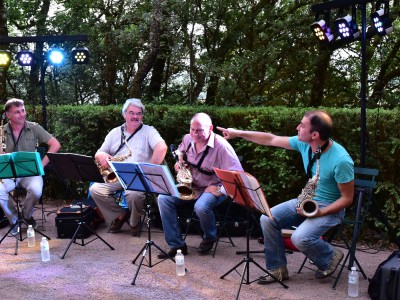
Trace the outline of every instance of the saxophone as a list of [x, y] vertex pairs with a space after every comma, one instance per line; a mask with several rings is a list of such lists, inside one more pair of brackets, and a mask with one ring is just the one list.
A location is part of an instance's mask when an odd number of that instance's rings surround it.
[[307, 217], [311, 217], [315, 216], [318, 211], [319, 207], [318, 203], [314, 200], [313, 200], [319, 179], [320, 173], [320, 165], [321, 147], [319, 144], [316, 153], [315, 153], [317, 161], [316, 169], [316, 173], [313, 177], [309, 179], [306, 185], [302, 190], [301, 194], [298, 196], [297, 201], [296, 208], [300, 209], [303, 215]]
[[[118, 179], [115, 173], [109, 168], [105, 168], [98, 164], [98, 167], [100, 171], [101, 175], [106, 183], [113, 183], [118, 181]], [[110, 161], [117, 162], [121, 162], [125, 160], [132, 155], [132, 153], [131, 149], [126, 141], [124, 136], [124, 142], [128, 150], [126, 154], [118, 156], [112, 157], [108, 160]]]
[[179, 165], [179, 169], [177, 173], [177, 177], [176, 177], [178, 182], [177, 189], [180, 194], [180, 199], [183, 200], [193, 200], [195, 196], [195, 193], [191, 186], [193, 179], [189, 168], [185, 166], [185, 164], [180, 163], [179, 160], [178, 156], [176, 154], [174, 145], [171, 145], [170, 148], [173, 155], [173, 156], [178, 163]]
[[0, 133], [1, 149], [2, 150], [1, 154], [5, 153], [6, 148], [6, 144], [4, 132], [4, 129], [3, 129], [5, 117], [5, 114], [4, 111], [1, 117]]

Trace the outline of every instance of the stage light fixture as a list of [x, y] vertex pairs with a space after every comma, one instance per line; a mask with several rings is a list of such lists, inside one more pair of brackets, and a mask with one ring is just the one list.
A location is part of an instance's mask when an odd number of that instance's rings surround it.
[[71, 60], [73, 64], [88, 64], [89, 60], [89, 52], [88, 48], [84, 47], [74, 47], [71, 51]]
[[11, 63], [11, 56], [10, 51], [6, 50], [0, 50], [0, 67], [4, 68], [8, 68]]
[[315, 22], [309, 27], [312, 29], [315, 36], [320, 42], [324, 42], [328, 43], [332, 41], [334, 38], [334, 36], [330, 28], [325, 20], [321, 19], [320, 21], [316, 22]]
[[53, 48], [55, 49], [50, 49], [48, 53], [47, 54], [47, 58], [50, 64], [57, 65], [61, 65], [63, 64], [65, 60], [65, 56], [64, 52], [60, 49], [59, 49]]
[[336, 30], [342, 40], [348, 40], [350, 41], [355, 39], [359, 37], [360, 36], [360, 32], [355, 21], [352, 16], [348, 15], [342, 18], [339, 18], [334, 22]]
[[19, 50], [17, 54], [17, 60], [19, 65], [24, 66], [32, 66], [36, 64], [36, 58], [34, 52], [30, 50]]
[[370, 15], [372, 23], [377, 35], [382, 36], [389, 34], [394, 31], [393, 30], [392, 23], [389, 16], [389, 10], [387, 5], [387, 9], [382, 8], [375, 12]]

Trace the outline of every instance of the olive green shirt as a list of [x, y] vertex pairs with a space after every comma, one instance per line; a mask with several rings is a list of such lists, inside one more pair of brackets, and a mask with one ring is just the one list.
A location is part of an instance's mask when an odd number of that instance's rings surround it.
[[19, 152], [20, 151], [35, 152], [38, 144], [44, 143], [48, 144], [49, 141], [53, 136], [49, 133], [41, 126], [38, 123], [26, 121], [25, 127], [22, 130], [18, 138], [14, 139], [13, 135], [12, 130], [9, 123], [3, 126], [3, 130], [4, 138], [3, 142], [6, 146], [5, 153]]

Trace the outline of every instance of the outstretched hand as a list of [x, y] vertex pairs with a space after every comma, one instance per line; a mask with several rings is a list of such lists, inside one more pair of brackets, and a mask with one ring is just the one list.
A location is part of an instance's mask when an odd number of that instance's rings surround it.
[[221, 127], [217, 126], [216, 128], [221, 131], [225, 139], [230, 139], [238, 137], [238, 135], [239, 131], [235, 129], [231, 128], [226, 128], [228, 129]]

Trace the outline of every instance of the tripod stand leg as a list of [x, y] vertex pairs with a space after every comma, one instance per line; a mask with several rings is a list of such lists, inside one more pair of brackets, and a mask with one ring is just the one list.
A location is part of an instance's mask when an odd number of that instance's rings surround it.
[[[141, 267], [147, 251], [149, 249], [150, 245], [151, 244], [147, 243], [146, 244], [142, 249], [141, 253], [142, 253], [142, 256], [137, 269], [136, 271], [132, 282], [131, 285], [135, 285], [135, 282], [138, 275], [139, 271]], [[136, 261], [137, 257], [136, 257], [134, 261]], [[139, 253], [138, 257], [139, 256], [141, 254]]]
[[[84, 222], [80, 222], [79, 225], [76, 230], [67, 247], [64, 253], [61, 258], [61, 259], [65, 259], [64, 258], [71, 245], [76, 241], [78, 233], [81, 232], [82, 226], [83, 226], [93, 233], [99, 239], [105, 243], [111, 250], [116, 250], [102, 238], [89, 226]], [[82, 246], [86, 246], [85, 245], [83, 241], [84, 240], [82, 237]]]

